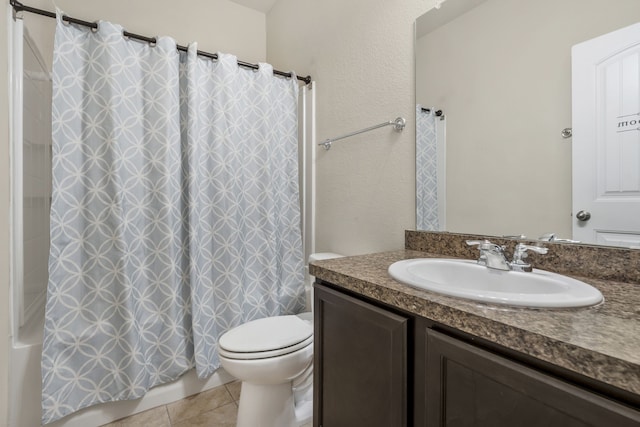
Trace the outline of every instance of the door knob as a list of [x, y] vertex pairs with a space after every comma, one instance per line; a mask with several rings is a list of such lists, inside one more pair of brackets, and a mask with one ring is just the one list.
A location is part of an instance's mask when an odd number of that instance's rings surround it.
[[576, 218], [580, 221], [587, 221], [591, 218], [591, 214], [589, 212], [582, 210], [581, 210], [576, 214]]

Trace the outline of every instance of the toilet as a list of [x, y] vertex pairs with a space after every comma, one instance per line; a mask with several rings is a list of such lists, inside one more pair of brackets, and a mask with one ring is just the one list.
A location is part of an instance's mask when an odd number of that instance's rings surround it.
[[[237, 427], [298, 427], [310, 421], [312, 417], [313, 373], [313, 316], [310, 311], [296, 315], [275, 316], [254, 320], [238, 326], [228, 331], [220, 337], [218, 344], [221, 366], [229, 373], [242, 382], [237, 421]], [[341, 255], [331, 253], [311, 254], [309, 261], [340, 257]], [[307, 287], [307, 295], [311, 292]], [[305, 285], [310, 286], [311, 280]]]

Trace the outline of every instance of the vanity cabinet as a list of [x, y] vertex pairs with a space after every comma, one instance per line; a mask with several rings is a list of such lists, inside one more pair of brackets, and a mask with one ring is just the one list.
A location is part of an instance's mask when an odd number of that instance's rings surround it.
[[325, 287], [316, 287], [315, 292], [314, 310], [315, 314], [314, 329], [314, 426], [335, 427], [400, 427], [407, 426], [408, 323], [409, 317], [396, 314]]
[[508, 359], [433, 330], [426, 329], [427, 345], [425, 393], [426, 426], [484, 426], [488, 427], [537, 426], [543, 427], [552, 426], [572, 427], [585, 426], [640, 426], [640, 414], [613, 401]]
[[594, 426], [640, 427], [640, 411], [633, 405], [624, 405], [606, 396], [606, 390], [591, 391], [562, 376], [562, 369], [556, 368], [551, 375], [536, 364], [515, 360], [512, 351], [495, 346], [489, 349], [476, 338], [415, 315], [350, 294], [318, 280], [315, 287], [314, 427], [386, 426], [391, 427], [410, 426], [433, 427], [448, 426], [507, 427], [518, 426], [561, 427]]

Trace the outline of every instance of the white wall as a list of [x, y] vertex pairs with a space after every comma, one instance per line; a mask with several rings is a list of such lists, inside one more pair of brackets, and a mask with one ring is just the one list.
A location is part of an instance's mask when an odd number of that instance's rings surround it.
[[[226, 0], [191, 0], [187, 3], [167, 0], [108, 0], [56, 0], [56, 4], [70, 16], [91, 21], [98, 19], [108, 20], [122, 25], [128, 31], [148, 36], [159, 35], [171, 36], [181, 45], [197, 40], [199, 49], [214, 52], [218, 51], [235, 54], [241, 60], [248, 62], [266, 61], [266, 19], [264, 14]], [[9, 200], [10, 195], [9, 152], [9, 116], [8, 35], [5, 25], [12, 14], [7, 1], [0, 10], [0, 99], [0, 426], [7, 426], [9, 349], [11, 344], [9, 310]], [[25, 24], [48, 62], [51, 64], [54, 20], [24, 13]], [[27, 5], [52, 11], [53, 4], [52, 0], [24, 0]]]
[[337, 252], [349, 255], [404, 248], [404, 230], [415, 228], [415, 182], [414, 41], [413, 24], [415, 19], [434, 5], [434, 0], [279, 0], [267, 16], [268, 61], [278, 68], [311, 74], [317, 84], [317, 137], [320, 141], [402, 116], [407, 119], [407, 126], [400, 135], [388, 127], [337, 142], [329, 152], [318, 148], [317, 173], [316, 250]]

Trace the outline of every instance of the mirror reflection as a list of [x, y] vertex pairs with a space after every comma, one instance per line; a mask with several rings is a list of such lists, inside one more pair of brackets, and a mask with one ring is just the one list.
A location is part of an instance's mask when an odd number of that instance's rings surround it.
[[[417, 228], [479, 234], [573, 239], [575, 227], [579, 230], [592, 220], [581, 221], [575, 217], [578, 211], [572, 204], [572, 146], [579, 136], [566, 134], [574, 125], [572, 114], [572, 46], [640, 22], [640, 3], [636, 0], [587, 1], [581, 0], [446, 0], [439, 9], [433, 9], [416, 20], [417, 198], [435, 194], [438, 216], [437, 224], [423, 221], [425, 205], [418, 202]], [[436, 182], [425, 185], [420, 145], [421, 109], [428, 109], [438, 135], [429, 143], [439, 148]], [[618, 156], [634, 158], [635, 172], [626, 173], [626, 184], [616, 189], [616, 201], [623, 193], [640, 200], [640, 174], [637, 170], [640, 163], [640, 132], [635, 130], [616, 143]], [[593, 242], [581, 236], [581, 242], [631, 246], [638, 244], [636, 239], [594, 237]], [[618, 94], [618, 104], [624, 104], [627, 112], [639, 113], [637, 89], [633, 100]], [[594, 160], [592, 170], [581, 168], [580, 181], [593, 181], [601, 162]], [[630, 69], [636, 85], [639, 79], [638, 60]], [[432, 114], [442, 110], [444, 121]], [[640, 229], [640, 214], [633, 220]], [[616, 164], [608, 167], [610, 171], [622, 167]], [[594, 210], [592, 217], [601, 217]]]

